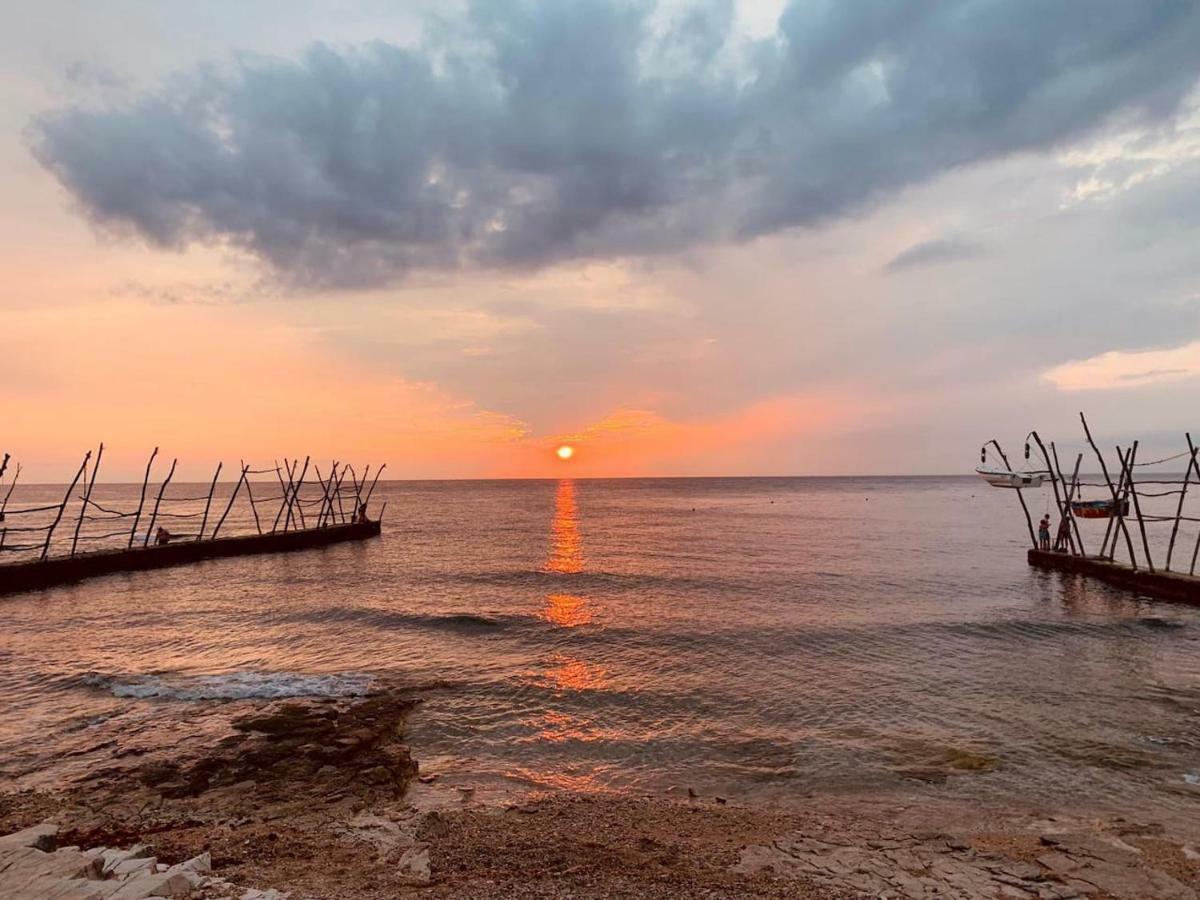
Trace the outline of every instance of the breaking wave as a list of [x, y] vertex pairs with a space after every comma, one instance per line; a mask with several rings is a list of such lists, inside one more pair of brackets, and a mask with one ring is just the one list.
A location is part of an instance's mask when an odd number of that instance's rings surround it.
[[358, 673], [327, 675], [249, 671], [207, 676], [182, 676], [160, 675], [132, 676], [109, 676], [93, 673], [83, 677], [83, 684], [108, 690], [116, 697], [138, 699], [212, 700], [273, 699], [296, 697], [347, 697], [362, 696], [370, 692], [375, 681], [372, 676]]

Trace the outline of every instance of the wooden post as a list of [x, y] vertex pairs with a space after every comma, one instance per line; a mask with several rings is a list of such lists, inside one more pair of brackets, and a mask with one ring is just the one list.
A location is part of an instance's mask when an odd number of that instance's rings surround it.
[[157, 497], [150, 522], [143, 545], [145, 547], [149, 546], [150, 537], [153, 531], [162, 498], [175, 470], [177, 462], [177, 458], [173, 460], [167, 476], [160, 488]]
[[[1093, 439], [1084, 414], [1080, 411], [1080, 417], [1087, 440], [1097, 457], [1106, 483], [1109, 488], [1114, 507], [1113, 513], [1115, 514], [1119, 508], [1118, 491], [1113, 486], [1103, 457]], [[1106, 534], [1101, 553], [1102, 557], [1108, 542], [1108, 533], [1110, 529], [1106, 529]], [[1130, 552], [1132, 557], [1132, 545], [1130, 541]], [[1109, 526], [1113, 524], [1110, 519]], [[1125, 535], [1128, 539], [1127, 529]]]
[[223, 465], [223, 463], [219, 462], [210, 487], [200, 529], [196, 539], [198, 543], [201, 541], [205, 530], [210, 509], [213, 495], [215, 491], [215, 486]]
[[[1077, 459], [1074, 468], [1068, 498], [1068, 506], [1074, 498], [1075, 493], [1079, 486], [1078, 482], [1083, 453], [1081, 452], [1077, 454]], [[1078, 547], [1080, 556], [1086, 556], [1086, 551], [1083, 542], [1077, 519], [1072, 508], [1071, 513], [1071, 523], [1074, 531], [1076, 543]]]
[[147, 464], [138, 507], [135, 516], [135, 520], [131, 530], [127, 549], [131, 549], [136, 536], [137, 530], [144, 504], [149, 479], [153, 462], [159, 449], [156, 445]]
[[57, 514], [47, 533], [41, 556], [42, 561], [47, 559], [53, 533], [60, 521], [68, 501], [76, 485], [83, 474], [91, 457], [91, 451], [88, 451], [68, 489], [62, 503], [59, 507]]
[[1079, 537], [1074, 515], [1070, 505], [1073, 498], [1078, 471], [1078, 459], [1072, 482], [1069, 487], [1062, 471], [1055, 444], [1052, 440], [1050, 445], [1051, 455], [1053, 459], [1054, 473], [1058, 480], [1062, 482], [1063, 491], [1062, 514], [1068, 524], [1068, 546], [1073, 554], [1078, 546], [1078, 555], [1084, 555], [1082, 541]]
[[[256, 504], [253, 497], [250, 480], [246, 478], [245, 483], [251, 508], [254, 518], [258, 534], [262, 535], [262, 529], [257, 510]], [[243, 461], [243, 466], [245, 465]]]
[[1129, 454], [1127, 483], [1129, 487], [1129, 491], [1132, 496], [1135, 514], [1137, 519], [1148, 569], [1151, 573], [1156, 572], [1149, 546], [1143, 517], [1141, 513], [1134, 475], [1134, 469], [1139, 443], [1135, 439]]
[[[363, 502], [365, 504], [369, 503], [370, 500], [376, 485], [382, 472], [386, 467], [386, 463], [381, 465], [370, 488], [367, 493], [367, 495]], [[1030, 530], [1032, 536], [1032, 528], [1030, 524]], [[1028, 521], [1028, 514], [1026, 510], [1026, 516]], [[1021, 505], [1024, 505], [1023, 500]], [[365, 475], [364, 477], [364, 484], [365, 482]]]
[[310, 464], [310, 457], [306, 456], [303, 469], [293, 491], [293, 501], [300, 520], [300, 526], [302, 529], [306, 528], [306, 521], [303, 510], [303, 506], [300, 502], [300, 493], [304, 480], [306, 474]]
[[7, 468], [10, 459], [10, 455], [6, 452], [3, 457], [3, 459], [0, 463], [0, 479], [2, 479], [5, 472]]
[[[284, 465], [288, 473], [288, 481], [286, 486], [283, 480], [283, 475], [276, 460], [276, 473], [280, 483], [281, 489], [281, 504], [271, 530], [273, 534], [277, 530], [281, 517], [283, 517], [285, 510], [290, 514], [290, 507], [288, 503], [288, 497], [292, 479], [290, 462], [285, 458]], [[287, 531], [287, 518], [284, 521], [284, 530]]]
[[1197, 450], [1193, 444], [1190, 433], [1185, 433], [1190, 454], [1188, 464], [1185, 470], [1185, 477], [1181, 488], [1176, 515], [1171, 534], [1166, 560], [1166, 570], [1170, 572], [1171, 561], [1182, 514], [1192, 468], [1197, 465]]
[[334, 494], [338, 507], [338, 511], [341, 523], [346, 525], [346, 518], [341, 498], [341, 489], [347, 469], [344, 466], [341, 473], [336, 480]]
[[73, 558], [75, 554], [83, 520], [90, 502], [90, 498], [100, 466], [104, 449], [102, 441], [99, 445], [95, 466], [93, 466], [91, 478], [85, 491], [78, 520], [74, 532], [70, 554]]
[[[316, 528], [321, 528], [325, 526], [327, 510], [331, 508], [332, 500], [329, 491], [329, 485], [321, 475], [318, 467], [314, 466], [318, 481], [321, 485], [323, 493], [323, 500], [318, 513]], [[331, 464], [329, 483], [332, 483], [334, 474], [337, 468], [337, 462], [335, 459]]]
[[1050, 457], [1038, 433], [1034, 430], [1029, 433], [1035, 441], [1043, 457], [1047, 471], [1050, 475], [1056, 508], [1060, 516], [1060, 522], [1055, 525], [1061, 524], [1061, 518], [1066, 516], [1068, 511], [1064, 508], [1059, 489], [1059, 483], [1061, 476], [1057, 474], [1051, 463]]
[[365, 486], [366, 470], [364, 470], [364, 477], [362, 485], [357, 478], [356, 473], [352, 465], [348, 466], [355, 492], [354, 509], [352, 521], [358, 521], [358, 514], [361, 508], [361, 491], [363, 486]]
[[0, 517], [2, 517], [6, 511], [8, 503], [19, 479], [22, 469], [20, 463], [17, 463], [14, 473], [13, 479], [8, 488], [3, 501], [0, 504]]
[[224, 512], [217, 523], [212, 534], [212, 539], [216, 540], [220, 529], [233, 506], [242, 483], [246, 480], [248, 467], [243, 462], [241, 475], [232, 494], [229, 502]]
[[[1015, 489], [1025, 516], [1032, 546], [1036, 549], [1038, 546], [1037, 538], [1032, 525], [1032, 520], [1025, 500], [1021, 492], [1023, 490], [1019, 487]], [[994, 438], [989, 442], [995, 446], [1003, 461], [1007, 470], [1011, 473], [1013, 472], [1007, 458], [999, 444]], [[368, 496], [368, 502], [370, 498], [370, 494], [374, 489], [374, 482]], [[376, 481], [378, 480], [379, 474], [377, 472]]]
[[[1118, 512], [1124, 508], [1127, 498], [1127, 491], [1125, 479], [1125, 464], [1128, 458], [1128, 452], [1123, 455], [1119, 454], [1119, 460], [1121, 464], [1121, 470], [1117, 488], [1118, 499], [1111, 513], [1106, 531], [1106, 537], [1111, 529], [1111, 543], [1108, 550], [1108, 558], [1114, 561], [1117, 542], [1123, 531], [1127, 539], [1127, 544], [1130, 543], [1127, 526], [1124, 525], [1123, 516]], [[1136, 569], [1136, 559], [1131, 559], [1132, 564]], [[1132, 548], [1130, 544], [1130, 551], [1132, 558]]]

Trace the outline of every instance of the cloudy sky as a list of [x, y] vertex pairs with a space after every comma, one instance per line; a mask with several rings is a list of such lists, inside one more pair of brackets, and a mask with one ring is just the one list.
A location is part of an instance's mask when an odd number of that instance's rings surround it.
[[[970, 470], [983, 439], [996, 436], [1017, 448], [1029, 428], [1077, 442], [1076, 411], [1085, 408], [1105, 441], [1143, 435], [1151, 453], [1195, 426], [1200, 389], [1200, 4], [1184, 0], [1021, 2], [1014, 0], [473, 0], [469, 2], [42, 2], [6, 1], [0, 37], [0, 444], [46, 480], [63, 475], [83, 448], [105, 439], [113, 475], [136, 473], [156, 443], [201, 474], [217, 458], [266, 460], [283, 454], [385, 460], [398, 477], [680, 474], [937, 473]], [[564, 441], [579, 449], [566, 465], [551, 452]]]

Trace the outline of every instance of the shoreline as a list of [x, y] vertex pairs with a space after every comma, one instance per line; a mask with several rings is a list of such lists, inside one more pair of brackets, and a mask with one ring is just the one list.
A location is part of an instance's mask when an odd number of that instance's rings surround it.
[[374, 898], [409, 893], [439, 897], [796, 897], [908, 896], [1015, 897], [1196, 897], [1200, 891], [1200, 851], [1159, 823], [1091, 813], [985, 809], [956, 802], [865, 794], [813, 796], [800, 805], [746, 804], [714, 797], [659, 797], [553, 792], [498, 806], [478, 803], [471, 790], [442, 787], [435, 776], [423, 775], [403, 739], [405, 718], [420, 701], [408, 691], [384, 688], [362, 697], [213, 704], [203, 739], [188, 738], [184, 748], [117, 740], [105, 748], [106, 757], [59, 788], [0, 793], [0, 835], [49, 821], [58, 825], [58, 845], [90, 848], [147, 845], [164, 867], [210, 854], [212, 874], [189, 888], [188, 895], [213, 900], [274, 890], [292, 898]]

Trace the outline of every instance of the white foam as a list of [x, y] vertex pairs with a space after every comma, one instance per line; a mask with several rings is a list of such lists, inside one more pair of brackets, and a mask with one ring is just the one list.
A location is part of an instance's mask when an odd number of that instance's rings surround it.
[[92, 675], [85, 677], [85, 683], [106, 688], [117, 697], [139, 699], [157, 698], [182, 700], [247, 699], [273, 699], [295, 697], [345, 697], [362, 696], [369, 692], [374, 682], [372, 676], [359, 673], [327, 675], [246, 671], [210, 676], [168, 676], [111, 677]]

